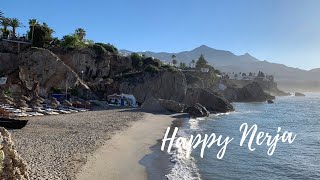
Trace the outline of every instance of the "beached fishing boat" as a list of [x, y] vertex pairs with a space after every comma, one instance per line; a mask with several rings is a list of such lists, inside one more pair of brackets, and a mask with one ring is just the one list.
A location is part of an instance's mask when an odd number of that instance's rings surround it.
[[0, 118], [0, 127], [3, 127], [7, 129], [20, 129], [26, 126], [28, 122], [28, 120], [20, 120], [14, 119], [4, 118]]
[[3, 127], [9, 129], [20, 129], [24, 127], [25, 127], [28, 122], [28, 120], [22, 120], [14, 119], [10, 118], [10, 113], [7, 111], [1, 108], [0, 109], [0, 127]]

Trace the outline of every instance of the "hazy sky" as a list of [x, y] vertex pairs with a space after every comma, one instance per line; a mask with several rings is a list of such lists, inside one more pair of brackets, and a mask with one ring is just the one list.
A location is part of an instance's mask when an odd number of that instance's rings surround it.
[[[261, 60], [266, 60], [304, 69], [320, 67], [320, 1], [316, 0], [241, 0], [237, 1], [231, 0], [138, 0], [93, 0], [89, 1], [81, 0], [56, 0], [52, 1], [36, 0], [29, 1], [23, 0], [2, 1], [0, 9], [9, 17], [18, 17], [27, 27], [28, 19], [35, 18], [41, 22], [45, 22], [57, 32], [53, 35], [59, 37], [72, 33], [78, 27], [83, 27], [87, 32], [87, 39], [91, 39], [97, 42], [109, 42], [115, 45], [120, 49], [126, 49], [136, 51], [148, 50], [153, 51], [177, 52], [192, 49], [203, 44], [218, 49], [228, 50], [238, 55], [243, 54], [247, 52]], [[27, 28], [21, 28], [19, 32], [24, 33]]]

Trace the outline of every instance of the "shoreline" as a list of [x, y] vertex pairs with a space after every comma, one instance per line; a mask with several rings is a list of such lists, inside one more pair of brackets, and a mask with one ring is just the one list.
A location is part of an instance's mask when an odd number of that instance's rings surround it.
[[[133, 123], [129, 128], [116, 134], [109, 140], [105, 141], [104, 145], [94, 152], [89, 158], [86, 164], [84, 165], [76, 176], [77, 180], [93, 179], [97, 180], [102, 179], [132, 179], [147, 180], [150, 174], [147, 172], [148, 160], [147, 160], [153, 152], [152, 147], [154, 147], [162, 137], [167, 127], [170, 127], [175, 119], [172, 115], [157, 115], [145, 113], [142, 119]], [[160, 174], [164, 173], [163, 171], [167, 169], [167, 165], [165, 161], [162, 161], [161, 170]]]
[[107, 141], [117, 134], [126, 131], [130, 127], [133, 122], [142, 120], [145, 114], [138, 109], [111, 109], [109, 110], [93, 111], [64, 115], [36, 117], [29, 118], [29, 122], [23, 129], [15, 130], [9, 130], [13, 139], [15, 148], [19, 154], [27, 163], [29, 167], [28, 172], [31, 179], [75, 179], [76, 174], [87, 161], [91, 154], [101, 147]]

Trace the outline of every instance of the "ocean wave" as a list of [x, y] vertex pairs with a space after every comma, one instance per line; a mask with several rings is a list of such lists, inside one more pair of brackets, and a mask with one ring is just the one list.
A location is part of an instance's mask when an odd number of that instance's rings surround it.
[[[191, 156], [187, 156], [187, 153], [191, 154], [191, 152], [188, 152], [187, 149], [181, 146], [175, 146], [174, 145], [173, 150], [170, 154], [170, 161], [174, 164], [172, 164], [170, 172], [165, 177], [169, 180], [176, 180], [180, 179], [187, 180], [201, 180], [199, 171], [194, 158]], [[178, 135], [182, 138], [181, 134], [185, 134], [182, 129], [182, 131], [179, 131]], [[187, 140], [187, 137], [184, 138]]]

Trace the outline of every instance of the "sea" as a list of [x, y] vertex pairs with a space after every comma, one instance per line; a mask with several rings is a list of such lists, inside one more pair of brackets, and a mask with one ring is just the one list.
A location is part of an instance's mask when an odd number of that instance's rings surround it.
[[[176, 180], [182, 179], [189, 180], [243, 179], [247, 180], [266, 179], [297, 179], [301, 180], [312, 179], [320, 179], [320, 94], [309, 93], [304, 97], [287, 96], [285, 97], [277, 97], [273, 104], [263, 103], [233, 103], [236, 110], [229, 113], [212, 115], [207, 118], [189, 119], [185, 119], [179, 129], [178, 136], [187, 139], [192, 135], [202, 134], [202, 135], [215, 133], [217, 136], [222, 135], [222, 139], [228, 136], [234, 138], [228, 145], [224, 156], [221, 160], [217, 158], [217, 154], [221, 147], [213, 145], [205, 150], [203, 158], [200, 157], [201, 148], [193, 149], [189, 158], [186, 158], [186, 149], [175, 147], [169, 154], [170, 163], [165, 179]], [[245, 122], [250, 127], [256, 123], [258, 132], [268, 133], [272, 136], [281, 135], [286, 131], [291, 132], [297, 136], [291, 144], [287, 142], [283, 143], [279, 141], [272, 156], [267, 154], [269, 146], [265, 143], [259, 146], [253, 141], [254, 151], [250, 151], [248, 147], [248, 139], [241, 147], [240, 144], [242, 133], [239, 128]], [[279, 126], [282, 129], [278, 132]]]

